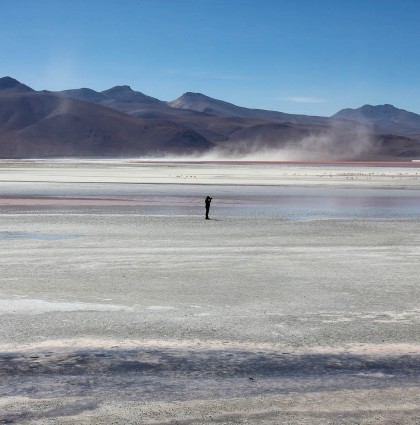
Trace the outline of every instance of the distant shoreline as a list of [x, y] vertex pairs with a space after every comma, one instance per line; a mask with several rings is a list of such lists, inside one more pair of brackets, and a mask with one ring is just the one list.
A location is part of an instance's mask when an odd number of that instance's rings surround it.
[[124, 162], [146, 164], [173, 163], [174, 164], [210, 164], [233, 165], [282, 165], [323, 166], [359, 166], [382, 167], [420, 167], [420, 160], [394, 161], [270, 161], [248, 160], [206, 160], [196, 159], [198, 160], [188, 159], [142, 158], [65, 158], [10, 158], [0, 159], [0, 163], [8, 163], [61, 162]]

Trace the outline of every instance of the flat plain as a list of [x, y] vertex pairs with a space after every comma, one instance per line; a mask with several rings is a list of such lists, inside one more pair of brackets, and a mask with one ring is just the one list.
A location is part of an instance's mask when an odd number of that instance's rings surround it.
[[[212, 423], [235, 424], [420, 424], [420, 164], [324, 164], [149, 162], [129, 160], [100, 160], [12, 161], [0, 162], [0, 423], [33, 424], [207, 424]], [[204, 220], [204, 197], [212, 195], [211, 220]]]

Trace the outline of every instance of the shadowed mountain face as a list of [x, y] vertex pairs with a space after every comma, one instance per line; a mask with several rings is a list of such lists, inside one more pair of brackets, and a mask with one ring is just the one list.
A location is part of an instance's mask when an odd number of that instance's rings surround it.
[[344, 109], [333, 115], [333, 118], [367, 123], [380, 128], [396, 131], [401, 131], [405, 133], [416, 132], [420, 132], [420, 115], [397, 108], [392, 105], [386, 104], [377, 106], [365, 105], [356, 109]]
[[197, 93], [188, 92], [168, 104], [175, 108], [211, 114], [227, 121], [237, 119], [237, 125], [232, 125], [230, 132], [224, 133], [228, 140], [221, 146], [224, 152], [243, 155], [280, 149], [284, 152], [287, 158], [309, 160], [335, 159], [346, 160], [401, 160], [420, 157], [420, 116], [394, 107], [390, 105], [366, 106], [357, 110], [344, 110], [329, 118], [323, 117], [287, 114], [279, 112], [244, 108]]
[[133, 90], [128, 86], [117, 86], [101, 92], [86, 88], [53, 92], [43, 91], [37, 92], [10, 77], [0, 78], [0, 157], [97, 156], [101, 157], [128, 156], [153, 156], [169, 154], [193, 154], [207, 152], [214, 153], [216, 157], [241, 157], [265, 152], [273, 160], [394, 160], [420, 158], [420, 116], [388, 105], [363, 107], [355, 110], [345, 109], [330, 117], [322, 117], [288, 114], [280, 112], [244, 108], [197, 93], [188, 92], [172, 102], [165, 102]]
[[8, 80], [0, 79], [0, 87], [7, 87], [0, 90], [0, 155], [4, 158], [73, 156], [77, 157], [90, 156], [99, 157], [161, 155], [166, 153], [179, 154], [205, 150], [211, 148], [212, 144], [192, 130], [168, 121], [156, 120], [146, 120], [98, 105], [44, 92], [36, 92], [28, 88], [24, 91], [21, 84], [12, 86]]
[[0, 78], [0, 91], [6, 92], [29, 92], [34, 90], [31, 88], [10, 77], [2, 77], [4, 78]]
[[[215, 122], [215, 117], [209, 115], [187, 110], [177, 109], [170, 106], [167, 103], [133, 90], [128, 86], [117, 86], [101, 92], [97, 92], [87, 88], [68, 90], [52, 93], [53, 94], [93, 103], [108, 107], [117, 110], [126, 114], [132, 115], [149, 120], [166, 120], [188, 128], [198, 133], [204, 138], [210, 142], [218, 142], [227, 140], [226, 134], [230, 132], [230, 122], [223, 126], [222, 118], [218, 126]], [[216, 130], [212, 129], [216, 126]]]

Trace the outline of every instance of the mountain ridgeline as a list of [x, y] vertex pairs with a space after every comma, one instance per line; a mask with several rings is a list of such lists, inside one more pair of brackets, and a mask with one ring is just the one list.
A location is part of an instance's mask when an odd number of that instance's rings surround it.
[[387, 105], [374, 106], [366, 105], [356, 109], [343, 109], [331, 117], [298, 115], [266, 110], [245, 108], [198, 93], [189, 92], [170, 102], [166, 102], [133, 90], [128, 86], [117, 86], [100, 92], [87, 88], [74, 89], [57, 92], [37, 91], [10, 77], [0, 78], [0, 158], [95, 157], [142, 157], [185, 156], [221, 159], [312, 160], [378, 160], [385, 161], [420, 159], [420, 115]]

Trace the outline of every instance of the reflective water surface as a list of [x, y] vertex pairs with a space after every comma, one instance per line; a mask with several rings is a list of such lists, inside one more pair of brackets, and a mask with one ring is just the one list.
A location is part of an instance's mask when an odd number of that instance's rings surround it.
[[[288, 220], [333, 219], [413, 219], [420, 218], [420, 191], [412, 190], [357, 189], [353, 188], [341, 189], [233, 186], [215, 186], [135, 185], [112, 184], [101, 187], [81, 186], [77, 188], [72, 185], [57, 190], [47, 187], [40, 191], [21, 191], [18, 197], [9, 196], [0, 198], [0, 209], [2, 213], [50, 212], [67, 214], [76, 213], [101, 213], [157, 215], [202, 215], [204, 211], [204, 200], [207, 195], [213, 196], [210, 213], [211, 218], [268, 218]], [[0, 235], [0, 239], [22, 238], [43, 239], [61, 239], [63, 235], [28, 234], [22, 233]], [[65, 239], [74, 236], [64, 235]]]

